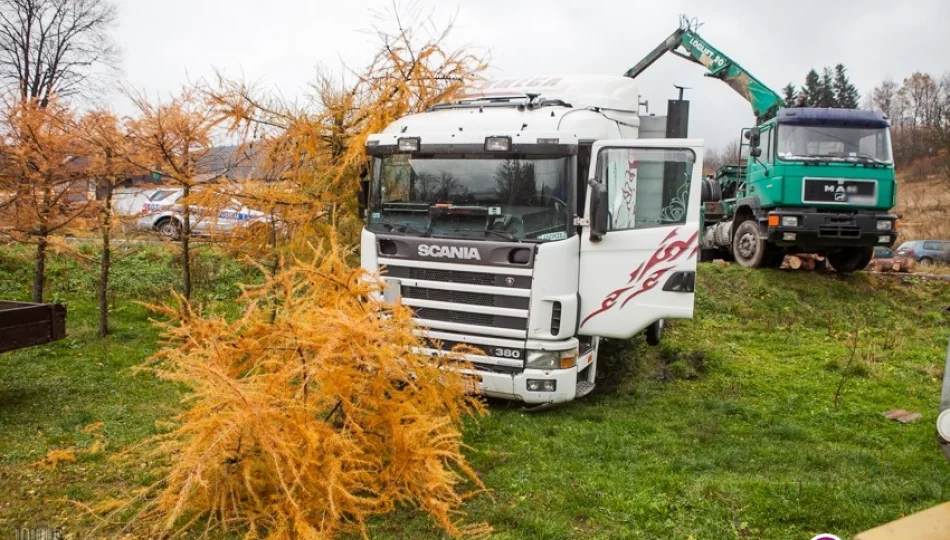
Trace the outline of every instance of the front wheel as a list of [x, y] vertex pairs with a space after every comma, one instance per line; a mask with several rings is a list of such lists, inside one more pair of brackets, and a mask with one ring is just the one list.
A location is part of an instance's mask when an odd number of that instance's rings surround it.
[[828, 254], [827, 259], [836, 272], [847, 274], [865, 268], [870, 262], [873, 257], [874, 251], [874, 247], [861, 247], [857, 248], [846, 248], [836, 252]]
[[734, 232], [732, 242], [732, 253], [737, 263], [744, 268], [758, 268], [771, 265], [774, 260], [776, 250], [768, 244], [766, 240], [761, 238], [761, 230], [759, 224], [753, 219], [749, 219], [740, 223]]
[[169, 240], [178, 240], [181, 235], [181, 224], [176, 220], [171, 218], [167, 218], [156, 224], [156, 229], [160, 236]]
[[646, 340], [649, 345], [654, 346], [658, 345], [662, 338], [663, 330], [665, 327], [665, 319], [659, 319], [646, 328], [645, 332], [646, 336]]

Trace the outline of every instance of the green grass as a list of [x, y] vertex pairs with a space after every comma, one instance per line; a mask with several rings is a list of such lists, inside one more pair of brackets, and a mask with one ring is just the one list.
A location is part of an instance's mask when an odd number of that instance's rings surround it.
[[[111, 337], [99, 339], [95, 295], [95, 269], [56, 254], [50, 259], [48, 301], [63, 302], [67, 307], [67, 338], [47, 345], [0, 354], [0, 539], [15, 527], [38, 527], [63, 523], [89, 527], [92, 519], [78, 507], [60, 500], [68, 499], [91, 505], [108, 498], [127, 496], [130, 490], [156, 481], [153, 463], [142, 463], [134, 469], [117, 469], [107, 459], [107, 454], [125, 448], [160, 432], [157, 421], [166, 420], [179, 410], [182, 389], [147, 374], [132, 375], [131, 369], [157, 350], [158, 333], [149, 320], [150, 313], [135, 300], [154, 302], [170, 298], [172, 287], [179, 282], [179, 268], [172, 251], [160, 245], [127, 245], [119, 247], [112, 277], [116, 292], [111, 313]], [[237, 294], [236, 280], [253, 278], [243, 267], [204, 251], [197, 262], [197, 297], [210, 309], [229, 307], [226, 302]], [[31, 277], [30, 252], [22, 247], [0, 246], [0, 299], [29, 301]], [[77, 453], [78, 461], [49, 471], [32, 465], [55, 449], [88, 449], [96, 439], [83, 428], [100, 421], [105, 425], [96, 433], [108, 445], [105, 453]], [[83, 245], [81, 251], [92, 254], [90, 247]]]
[[[491, 415], [466, 426], [470, 461], [493, 493], [469, 501], [467, 521], [487, 521], [500, 538], [808, 538], [821, 531], [847, 536], [950, 499], [950, 471], [933, 438], [949, 317], [950, 283], [858, 274], [848, 278], [806, 272], [744, 271], [734, 266], [703, 265], [700, 270], [695, 320], [676, 321], [659, 348], [648, 347], [642, 339], [608, 344], [597, 392], [585, 399], [543, 412], [526, 412], [507, 402], [491, 402]], [[80, 269], [56, 259], [53, 295], [69, 303], [69, 338], [61, 342], [0, 356], [0, 530], [45, 522], [80, 530], [93, 521], [61, 497], [89, 504], [155, 481], [155, 466], [113, 469], [103, 454], [81, 455], [79, 461], [47, 472], [28, 465], [56, 448], [87, 447], [93, 440], [81, 428], [100, 420], [112, 451], [159, 432], [156, 422], [177, 411], [180, 390], [145, 375], [132, 376], [128, 370], [154, 352], [156, 335], [144, 309], [122, 299], [115, 314], [116, 335], [104, 341], [95, 337], [95, 315], [88, 278]], [[155, 248], [123, 259], [116, 273], [127, 273], [124, 296], [159, 299], [175, 279], [171, 257]], [[407, 510], [373, 521], [371, 532], [377, 538], [442, 538], [440, 531], [422, 514]], [[217, 305], [226, 307], [244, 273], [236, 265], [215, 264], [200, 293]], [[0, 297], [25, 298], [28, 282], [25, 253], [0, 254]], [[882, 413], [896, 407], [923, 413], [923, 419], [906, 426], [883, 418]], [[848, 364], [854, 327], [860, 329], [856, 360]], [[848, 377], [837, 410], [834, 395], [844, 375]]]

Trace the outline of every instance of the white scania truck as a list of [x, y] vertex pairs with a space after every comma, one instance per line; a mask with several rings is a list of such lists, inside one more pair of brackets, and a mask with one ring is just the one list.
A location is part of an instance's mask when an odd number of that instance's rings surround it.
[[463, 343], [479, 348], [484, 354], [469, 355], [483, 394], [538, 405], [565, 402], [590, 393], [595, 384], [599, 338], [629, 338], [643, 331], [654, 345], [667, 318], [692, 318], [700, 217], [703, 148], [701, 140], [665, 138], [665, 117], [640, 116], [640, 97], [633, 79], [613, 76], [568, 76], [492, 81], [470, 89], [462, 99], [399, 119], [366, 142], [373, 163], [362, 193], [365, 221], [361, 242], [361, 265], [370, 272], [380, 272], [386, 283], [385, 297], [411, 307], [434, 355]]

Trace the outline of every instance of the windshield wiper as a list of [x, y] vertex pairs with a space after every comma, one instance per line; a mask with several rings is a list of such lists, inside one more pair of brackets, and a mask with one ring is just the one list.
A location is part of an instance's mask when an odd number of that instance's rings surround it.
[[862, 153], [858, 153], [854, 156], [849, 157], [855, 158], [859, 158], [871, 163], [878, 165], [886, 166], [887, 163], [872, 156], [868, 154]]
[[422, 229], [406, 223], [396, 224], [387, 220], [382, 221], [387, 228], [387, 232], [409, 233], [418, 234], [424, 237], [431, 236], [431, 231], [428, 229]]
[[493, 234], [501, 237], [511, 241], [516, 241], [518, 240], [515, 234], [513, 233], [502, 231], [490, 229], [485, 229], [484, 231], [486, 236]]

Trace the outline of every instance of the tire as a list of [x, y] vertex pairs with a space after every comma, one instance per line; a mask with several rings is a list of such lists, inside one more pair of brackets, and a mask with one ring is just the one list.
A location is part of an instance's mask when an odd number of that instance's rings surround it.
[[829, 253], [827, 257], [828, 261], [837, 273], [848, 274], [858, 270], [864, 269], [869, 263], [873, 256], [874, 251], [873, 247], [862, 247], [858, 248], [847, 248], [833, 253]]
[[740, 223], [734, 230], [732, 242], [732, 254], [738, 264], [745, 268], [760, 268], [768, 265], [772, 262], [777, 250], [760, 237], [761, 229], [756, 220], [748, 219]]
[[933, 264], [933, 260], [931, 258], [927, 257], [923, 257], [919, 260], [919, 264], [924, 265], [931, 265]]
[[169, 240], [179, 240], [181, 236], [181, 224], [176, 219], [170, 218], [164, 218], [155, 224], [155, 229], [160, 236]]
[[701, 193], [701, 202], [717, 202], [722, 200], [722, 192], [721, 185], [716, 181], [712, 179], [704, 178], [702, 182]]
[[652, 346], [658, 345], [662, 339], [663, 330], [665, 327], [665, 319], [659, 319], [646, 328], [645, 333], [647, 343]]

